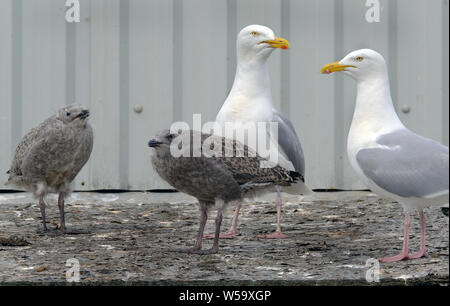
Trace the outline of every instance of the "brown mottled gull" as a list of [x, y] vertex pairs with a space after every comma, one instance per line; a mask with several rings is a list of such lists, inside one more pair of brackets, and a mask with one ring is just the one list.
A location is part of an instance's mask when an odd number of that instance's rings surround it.
[[[267, 166], [268, 161], [262, 158], [246, 146], [239, 142], [221, 137], [192, 131], [184, 131], [180, 133], [172, 133], [168, 130], [163, 130], [157, 134], [156, 138], [149, 141], [149, 146], [153, 148], [152, 163], [154, 168], [160, 176], [179, 191], [184, 192], [197, 198], [199, 202], [201, 214], [200, 225], [195, 245], [192, 249], [180, 250], [185, 253], [206, 254], [217, 253], [222, 215], [223, 210], [226, 204], [233, 201], [239, 201], [243, 198], [252, 194], [271, 191], [277, 186], [289, 186], [302, 178], [300, 174], [275, 165], [271, 168]], [[207, 218], [207, 210], [215, 204], [218, 210], [216, 220], [216, 227], [213, 246], [207, 250], [202, 250], [202, 237]], [[260, 166], [265, 163], [265, 167]]]
[[70, 191], [70, 184], [90, 157], [93, 145], [93, 133], [92, 128], [88, 121], [89, 111], [80, 105], [71, 105], [63, 107], [55, 114], [27, 133], [23, 138], [16, 149], [15, 155], [8, 173], [9, 177], [7, 185], [16, 185], [34, 193], [39, 201], [44, 231], [47, 231], [44, 199], [46, 194], [50, 192], [59, 193], [58, 205], [60, 212], [60, 230], [65, 233], [64, 201], [65, 197]]

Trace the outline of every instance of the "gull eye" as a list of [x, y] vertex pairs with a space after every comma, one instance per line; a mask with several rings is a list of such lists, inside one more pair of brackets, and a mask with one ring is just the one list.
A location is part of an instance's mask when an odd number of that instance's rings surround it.
[[358, 56], [357, 58], [356, 56], [356, 61], [361, 62], [362, 62], [364, 58], [360, 56]]
[[252, 34], [251, 35], [254, 37], [258, 36], [260, 34], [258, 32], [254, 31], [250, 33]]
[[69, 116], [72, 114], [69, 112], [67, 112], [66, 115]]

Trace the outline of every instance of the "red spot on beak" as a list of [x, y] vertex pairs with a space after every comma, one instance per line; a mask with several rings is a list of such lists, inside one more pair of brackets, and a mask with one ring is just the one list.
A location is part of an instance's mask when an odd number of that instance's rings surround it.
[[285, 50], [286, 49], [288, 48], [285, 46], [280, 47]]

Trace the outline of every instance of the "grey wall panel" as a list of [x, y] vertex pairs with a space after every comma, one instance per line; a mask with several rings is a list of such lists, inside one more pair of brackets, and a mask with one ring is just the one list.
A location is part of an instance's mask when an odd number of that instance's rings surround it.
[[[0, 0], [0, 182], [6, 181], [6, 175], [15, 147], [24, 133], [51, 114], [62, 105], [77, 102], [90, 107], [95, 131], [95, 143], [92, 157], [76, 179], [75, 189], [159, 189], [168, 187], [152, 170], [146, 143], [157, 130], [171, 126], [171, 122], [181, 120], [192, 124], [192, 113], [201, 113], [203, 122], [213, 120], [232, 85], [236, 66], [235, 39], [240, 29], [249, 24], [261, 24], [271, 27], [277, 35], [287, 38], [293, 47], [289, 50], [275, 50], [269, 62], [274, 104], [292, 118], [305, 150], [307, 183], [313, 188], [362, 188], [347, 160], [346, 139], [352, 117], [356, 94], [354, 81], [339, 74], [324, 76], [319, 73], [321, 65], [340, 59], [350, 51], [360, 48], [372, 48], [382, 53], [388, 61], [393, 100], [403, 122], [414, 131], [448, 144], [448, 81], [448, 0], [381, 0], [381, 23], [369, 23], [365, 20], [366, 0], [217, 0], [81, 0], [81, 21], [70, 25], [65, 20], [64, 1], [42, 0]], [[409, 113], [400, 112], [405, 104], [412, 108]], [[144, 108], [139, 114], [133, 110], [138, 104]]]
[[[182, 120], [192, 125], [192, 113], [202, 113], [202, 122], [213, 121], [222, 103], [225, 99], [227, 91], [227, 63], [226, 59], [227, 55], [227, 26], [226, 1], [192, 0], [183, 2], [182, 31], [182, 106]], [[209, 50], [204, 53], [203, 50]]]
[[[289, 85], [288, 106], [285, 110], [293, 122], [301, 140], [306, 159], [306, 179], [311, 186], [324, 186], [324, 188], [337, 188], [336, 163], [341, 163], [342, 159], [336, 157], [335, 120], [335, 110], [340, 108], [339, 103], [335, 103], [335, 81], [320, 74], [321, 66], [336, 59], [334, 26], [335, 22], [334, 8], [335, 4], [333, 0], [322, 0], [320, 1], [292, 1], [289, 8], [290, 32], [289, 39], [293, 46], [288, 55], [289, 60], [287, 80], [290, 80]], [[299, 53], [302, 56], [294, 56]], [[310, 132], [314, 130], [314, 135]]]
[[[150, 164], [149, 149], [146, 145], [150, 138], [155, 132], [163, 127], [169, 127], [173, 119], [174, 106], [173, 83], [173, 34], [173, 13], [174, 7], [173, 2], [164, 0], [154, 1], [141, 0], [141, 1], [130, 1], [130, 8], [129, 29], [130, 33], [129, 50], [129, 101], [128, 105], [129, 123], [128, 138], [129, 158], [128, 162], [129, 172], [128, 179], [130, 188], [141, 190], [148, 188], [168, 188], [167, 184], [154, 175]], [[133, 111], [135, 105], [143, 105], [143, 110], [140, 114]]]
[[121, 167], [120, 151], [121, 146], [128, 146], [127, 139], [121, 138], [121, 130], [124, 116], [129, 115], [120, 112], [121, 85], [120, 80], [120, 49], [120, 0], [96, 0], [91, 2], [91, 38], [90, 42], [91, 58], [91, 64], [90, 77], [91, 81], [89, 106], [92, 112], [92, 120], [96, 132], [93, 153], [89, 163], [90, 171], [90, 186], [95, 189], [100, 188], [120, 188], [121, 181], [120, 177]]
[[22, 132], [27, 131], [36, 125], [56, 109], [65, 104], [65, 28], [65, 19], [59, 17], [64, 10], [64, 3], [50, 0], [35, 0], [33, 1], [23, 1], [22, 10], [22, 76], [21, 80], [22, 100]]
[[442, 68], [441, 81], [442, 79], [442, 85], [441, 89], [443, 94], [442, 95], [442, 140], [445, 144], [449, 145], [449, 65], [450, 67], [449, 60], [449, 1], [447, 0], [441, 2], [441, 22], [440, 29], [441, 27], [442, 50], [441, 64]]
[[[77, 103], [91, 107], [91, 59], [91, 43], [91, 8], [90, 1], [84, 1], [80, 8], [80, 23], [66, 23], [66, 52], [67, 56], [65, 65], [73, 67], [66, 70], [66, 84], [67, 88], [76, 88], [73, 92], [67, 93], [66, 104]], [[76, 178], [75, 185], [79, 190], [88, 189], [92, 188], [91, 171], [91, 163], [88, 163], [81, 171]], [[94, 121], [95, 129], [95, 139], [99, 137], [97, 131], [98, 127]], [[69, 50], [71, 45], [75, 50]]]
[[419, 133], [438, 140], [442, 140], [442, 103], [449, 103], [443, 100], [443, 79], [437, 76], [442, 76], [442, 69], [446, 69], [441, 62], [444, 52], [448, 55], [448, 50], [443, 50], [442, 35], [442, 21], [441, 17], [442, 1], [432, 1], [426, 2], [417, 0], [407, 1], [398, 1], [397, 67], [393, 67], [397, 69], [397, 106], [410, 105], [412, 111], [407, 114], [399, 112], [401, 120], [413, 130]]
[[12, 125], [13, 81], [13, 76], [12, 72], [13, 64], [12, 48], [13, 44], [13, 6], [11, 1], [0, 2], [2, 6], [0, 10], [0, 188], [3, 188], [7, 178], [5, 173], [9, 167], [12, 151], [14, 150], [12, 142], [12, 133], [11, 129]]

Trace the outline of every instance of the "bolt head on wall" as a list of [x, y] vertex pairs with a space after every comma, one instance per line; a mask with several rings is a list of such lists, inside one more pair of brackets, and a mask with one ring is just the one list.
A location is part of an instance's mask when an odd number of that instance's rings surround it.
[[410, 113], [411, 109], [411, 108], [410, 106], [405, 104], [406, 105], [404, 105], [401, 107], [401, 111], [406, 114]]
[[139, 104], [135, 104], [133, 108], [135, 113], [141, 113], [143, 110], [143, 106]]

